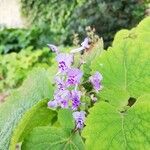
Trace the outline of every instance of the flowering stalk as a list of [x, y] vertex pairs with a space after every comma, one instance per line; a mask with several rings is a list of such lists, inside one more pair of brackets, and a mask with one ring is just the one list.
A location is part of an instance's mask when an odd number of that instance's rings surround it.
[[[82, 84], [83, 73], [80, 69], [81, 65], [85, 63], [82, 59], [79, 64], [78, 68], [77, 68], [73, 66], [74, 58], [75, 53], [85, 50], [88, 50], [90, 47], [90, 40], [89, 38], [85, 38], [85, 40], [81, 43], [81, 47], [77, 49], [72, 50], [71, 53], [61, 53], [58, 48], [54, 45], [50, 44], [48, 45], [52, 50], [52, 51], [56, 53], [56, 60], [58, 64], [58, 72], [55, 77], [55, 81], [56, 89], [54, 93], [54, 99], [48, 102], [48, 107], [55, 109], [60, 108], [67, 108], [71, 110], [72, 110], [76, 125], [76, 129], [82, 129], [84, 126], [85, 118], [86, 114], [85, 110], [81, 110], [81, 106], [85, 104], [82, 101], [82, 96], [83, 98], [86, 94], [87, 93], [80, 90], [84, 88], [81, 88]], [[95, 74], [91, 76], [87, 82], [91, 83], [94, 92], [97, 93], [102, 89], [101, 81], [102, 79], [102, 75], [98, 72], [95, 73]], [[92, 91], [90, 97], [91, 98], [91, 102], [96, 102], [97, 100], [96, 96], [95, 96]]]

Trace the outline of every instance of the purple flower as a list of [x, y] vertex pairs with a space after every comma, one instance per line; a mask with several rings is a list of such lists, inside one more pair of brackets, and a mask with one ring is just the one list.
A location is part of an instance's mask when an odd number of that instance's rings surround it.
[[73, 61], [73, 55], [65, 54], [66, 53], [61, 53], [57, 55], [56, 59], [58, 63], [59, 71], [62, 72], [67, 71], [68, 67], [69, 69]]
[[85, 114], [87, 114], [83, 111], [77, 111], [73, 113], [73, 117], [75, 120], [77, 130], [78, 129], [82, 129], [84, 125], [85, 119]]
[[69, 106], [69, 101], [64, 99], [63, 98], [60, 102], [60, 107], [63, 108], [68, 108]]
[[71, 96], [70, 95], [70, 91], [66, 90], [62, 91], [59, 91], [59, 90], [55, 92], [54, 98], [57, 102], [60, 107], [63, 108], [68, 108], [69, 107], [68, 104], [69, 106], [69, 101]]
[[57, 101], [53, 100], [54, 101], [49, 101], [48, 103], [48, 107], [52, 108], [56, 108], [58, 105], [57, 106]]
[[67, 83], [70, 85], [74, 85], [79, 84], [81, 79], [83, 75], [82, 71], [76, 68], [71, 68], [73, 69], [69, 69], [67, 73]]
[[66, 82], [58, 76], [56, 76], [55, 79], [58, 90], [65, 90], [67, 87]]
[[81, 93], [80, 91], [73, 90], [72, 92], [71, 90], [71, 94], [72, 106], [72, 110], [77, 110], [77, 109], [79, 106], [81, 102], [80, 103]]
[[85, 49], [89, 49], [90, 47], [89, 40], [88, 36], [87, 39], [86, 37], [82, 43], [81, 42], [81, 47], [71, 50], [71, 53], [76, 53], [81, 51]]
[[97, 92], [102, 89], [101, 82], [102, 78], [103, 79], [101, 74], [98, 72], [97, 72], [89, 78], [90, 82], [92, 83], [93, 87]]
[[58, 47], [54, 45], [50, 44], [47, 44], [50, 49], [54, 52], [58, 53], [59, 51]]
[[90, 48], [89, 39], [87, 36], [81, 44], [81, 46], [85, 49], [89, 49]]

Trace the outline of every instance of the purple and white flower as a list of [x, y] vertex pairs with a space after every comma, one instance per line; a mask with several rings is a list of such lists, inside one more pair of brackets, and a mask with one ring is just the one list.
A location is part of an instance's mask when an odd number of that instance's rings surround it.
[[83, 75], [82, 71], [80, 69], [76, 68], [71, 68], [73, 69], [69, 69], [67, 73], [67, 84], [70, 85], [75, 85], [79, 84], [81, 79]]
[[71, 95], [70, 96], [70, 91], [68, 90], [61, 91], [63, 90], [59, 91], [58, 89], [56, 92], [55, 90], [54, 100], [56, 100], [58, 104], [58, 106], [60, 106], [62, 108], [68, 108], [69, 106], [69, 102]]
[[49, 101], [48, 103], [48, 107], [52, 108], [56, 108], [58, 105], [56, 100], [52, 100], [54, 101]]
[[57, 53], [59, 53], [59, 51], [58, 47], [52, 44], [47, 44], [50, 49], [54, 52]]
[[59, 70], [60, 72], [64, 72], [68, 70], [70, 68], [73, 61], [73, 55], [65, 54], [66, 53], [61, 53], [57, 55], [56, 60], [58, 63]]
[[[57, 88], [56, 89], [54, 93], [54, 97], [53, 100], [48, 102], [48, 107], [55, 109], [58, 107], [61, 108], [67, 108], [72, 110], [73, 114], [72, 114], [75, 121], [76, 126], [76, 130], [84, 128], [85, 116], [86, 115], [85, 111], [77, 111], [80, 110], [82, 106], [86, 108], [86, 103], [83, 103], [81, 97], [84, 92], [87, 92], [82, 87], [80, 88], [79, 84], [80, 84], [83, 74], [83, 72], [79, 69], [80, 67], [84, 62], [83, 58], [81, 56], [81, 61], [79, 66], [77, 67], [79, 68], [72, 68], [73, 61], [74, 57], [73, 58], [74, 54], [60, 53], [60, 52], [56, 45], [48, 44], [52, 51], [56, 53], [56, 60], [58, 63], [58, 72], [55, 77], [55, 83]], [[89, 78], [89, 80], [93, 86], [93, 89], [97, 92], [102, 89], [101, 80], [102, 82], [102, 75], [98, 72], [97, 72]], [[90, 48], [90, 40], [89, 38], [85, 38], [80, 47], [71, 51], [71, 53], [74, 53], [86, 50]], [[91, 94], [90, 97], [93, 102], [97, 102], [97, 98], [94, 91], [90, 91], [91, 93], [93, 92], [94, 94]], [[78, 90], [81, 88], [82, 92]]]
[[82, 129], [84, 126], [85, 118], [85, 114], [87, 114], [83, 111], [75, 111], [77, 112], [73, 112], [73, 117], [75, 120], [77, 130], [78, 129]]
[[98, 72], [97, 72], [89, 78], [89, 81], [92, 83], [93, 87], [95, 90], [97, 92], [102, 89], [102, 87], [101, 82], [103, 78], [101, 74]]
[[57, 76], [56, 75], [55, 80], [57, 87], [58, 90], [63, 90], [64, 91], [67, 87], [67, 85], [63, 78], [59, 77], [61, 76]]
[[89, 49], [90, 48], [89, 39], [87, 36], [81, 44], [81, 46], [85, 49]]
[[68, 108], [69, 106], [69, 101], [65, 99], [62, 99], [60, 102], [60, 107], [63, 108]]
[[72, 110], [77, 110], [77, 109], [80, 105], [81, 104], [80, 100], [81, 96], [81, 91], [73, 90], [72, 89], [71, 94], [72, 106]]
[[81, 47], [71, 50], [71, 53], [76, 53], [81, 51], [85, 49], [89, 49], [90, 47], [90, 46], [89, 42], [90, 44], [89, 39], [87, 36], [81, 44]]

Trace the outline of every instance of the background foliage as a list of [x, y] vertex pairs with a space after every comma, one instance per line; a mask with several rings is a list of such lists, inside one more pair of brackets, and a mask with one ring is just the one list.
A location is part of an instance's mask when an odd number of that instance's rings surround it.
[[50, 66], [51, 66], [51, 59], [52, 53], [50, 53], [48, 48], [38, 49], [34, 51], [33, 51], [32, 47], [30, 47], [28, 48], [23, 50], [18, 53], [12, 53], [4, 55], [0, 55], [0, 92], [20, 86], [22, 82], [26, 77], [31, 70], [38, 67], [47, 68]]
[[0, 54], [3, 54], [13, 52], [19, 52], [20, 50], [28, 47], [31, 46], [33, 47], [33, 49], [41, 48], [45, 46], [46, 46], [47, 43], [49, 43], [49, 41], [53, 42], [55, 37], [57, 37], [58, 36], [53, 36], [49, 29], [47, 29], [47, 32], [45, 27], [43, 31], [43, 29], [40, 25], [40, 27], [32, 26], [32, 27], [27, 29], [11, 28], [10, 29], [5, 27], [1, 27], [0, 30]]
[[75, 0], [71, 1], [67, 0], [49, 0], [51, 1], [43, 0], [37, 0], [39, 1], [31, 0], [21, 0], [22, 7], [22, 11], [23, 15], [27, 17], [30, 23], [39, 24], [39, 25], [43, 24], [47, 24], [53, 32], [60, 35], [60, 41], [56, 41], [56, 43], [61, 41], [61, 43], [66, 44], [71, 44], [72, 38], [73, 33], [76, 32], [80, 34], [82, 38], [85, 36], [85, 27], [90, 26], [95, 27], [98, 34], [104, 38], [105, 45], [108, 46], [113, 39], [113, 37], [117, 30], [124, 28], [129, 28], [133, 26], [139, 22], [144, 16], [145, 11], [146, 7], [146, 0], [128, 0], [130, 1], [122, 0], [114, 0], [116, 1], [108, 0], [94, 0], [90, 1], [82, 0]]
[[64, 0], [59, 1], [57, 0], [49, 0], [51, 1], [43, 0], [20, 0], [21, 4], [21, 10], [23, 15], [27, 20], [27, 29], [8, 29], [4, 27], [0, 27], [0, 53], [3, 54], [14, 51], [19, 52], [22, 48], [26, 48], [29, 46], [33, 46], [33, 48], [40, 48], [44, 46], [49, 42], [57, 44], [69, 45], [73, 44], [73, 37], [74, 33], [78, 33], [80, 41], [86, 36], [85, 27], [90, 26], [94, 27], [99, 36], [104, 38], [105, 48], [110, 45], [116, 32], [117, 31], [122, 28], [129, 28], [133, 26], [139, 22], [144, 16], [147, 2], [144, 0], [132, 0], [128, 1], [124, 0], [114, 0], [116, 1], [108, 0], [94, 0], [90, 1], [80, 0], [72, 0], [74, 1]]

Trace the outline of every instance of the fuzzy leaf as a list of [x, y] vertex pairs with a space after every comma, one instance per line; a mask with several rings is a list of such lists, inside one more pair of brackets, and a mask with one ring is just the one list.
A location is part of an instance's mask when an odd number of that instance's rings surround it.
[[23, 141], [24, 137], [26, 137], [32, 130], [34, 128], [38, 126], [42, 126], [51, 125], [51, 123], [52, 119], [56, 116], [56, 112], [51, 110], [47, 108], [47, 104], [48, 100], [42, 100], [34, 106], [28, 111], [25, 114], [14, 131], [11, 141], [10, 148], [8, 149], [13, 150], [14, 150], [16, 146], [16, 144], [22, 141]]
[[150, 39], [149, 41], [150, 33], [150, 28], [146, 27], [150, 25], [150, 17], [149, 17], [144, 20], [135, 28], [130, 31], [126, 30], [122, 30], [118, 32], [113, 43], [113, 46], [109, 48], [107, 52], [103, 52], [103, 54], [95, 59], [92, 64], [91, 67], [93, 70], [93, 72], [98, 71], [103, 75], [103, 81], [102, 83], [104, 87], [102, 91], [101, 90], [100, 95], [104, 100], [108, 100], [111, 104], [118, 106], [122, 105], [121, 106], [126, 104], [129, 97], [132, 97], [137, 98], [142, 95], [148, 93], [150, 93], [150, 78], [149, 80], [150, 72], [150, 63], [149, 59], [150, 53]]
[[150, 95], [145, 95], [141, 97], [140, 97], [136, 103], [124, 113], [120, 113], [120, 112], [116, 110], [116, 108], [108, 103], [104, 102], [100, 102], [95, 105], [89, 112], [90, 113], [86, 121], [86, 127], [84, 128], [82, 136], [87, 139], [86, 140], [86, 148], [90, 150], [90, 149], [97, 150], [108, 150], [106, 149], [115, 150], [124, 150], [143, 149], [148, 150], [150, 146], [150, 128], [149, 124], [150, 118], [149, 116], [150, 112]]
[[34, 128], [33, 130], [23, 143], [22, 146], [22, 150], [43, 150], [47, 149], [64, 150], [84, 150], [84, 145], [82, 140], [78, 133], [71, 133], [71, 131], [69, 130], [61, 129], [53, 127], [36, 127], [38, 128]]
[[59, 110], [58, 114], [58, 118], [59, 122], [63, 128], [66, 128], [73, 129], [75, 126], [74, 120], [72, 115], [72, 111], [67, 109], [62, 109], [60, 110]]
[[39, 101], [45, 98], [51, 98], [51, 97], [53, 93], [52, 86], [48, 78], [48, 76], [47, 72], [43, 69], [38, 69], [34, 71], [33, 72], [29, 78], [25, 81], [21, 88], [12, 93], [12, 95], [6, 99], [6, 102], [0, 106], [0, 149], [4, 150], [8, 150], [8, 149], [10, 142], [11, 136], [15, 128], [25, 113], [27, 111]]

